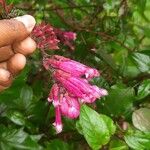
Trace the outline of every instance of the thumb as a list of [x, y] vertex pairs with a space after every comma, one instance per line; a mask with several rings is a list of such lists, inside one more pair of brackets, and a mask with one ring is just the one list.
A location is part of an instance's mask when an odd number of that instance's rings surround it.
[[21, 41], [25, 39], [31, 32], [35, 25], [35, 20], [32, 16], [28, 15], [26, 15], [12, 19], [8, 19], [0, 20], [0, 47], [3, 47], [4, 46], [13, 44], [15, 42]]

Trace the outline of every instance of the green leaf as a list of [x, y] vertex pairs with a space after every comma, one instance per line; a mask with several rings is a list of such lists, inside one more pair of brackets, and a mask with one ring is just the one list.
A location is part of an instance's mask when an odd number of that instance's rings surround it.
[[135, 97], [139, 100], [144, 98], [150, 94], [150, 79], [146, 79], [148, 80], [144, 80], [138, 88], [138, 90], [137, 97]]
[[116, 128], [114, 124], [112, 119], [109, 117], [105, 115], [100, 114], [101, 118], [104, 120], [107, 127], [109, 131], [110, 135], [114, 134], [116, 130]]
[[138, 10], [141, 12], [139, 13], [143, 13], [145, 9], [146, 4], [146, 0], [140, 0], [136, 1], [136, 2], [138, 6]]
[[49, 107], [46, 102], [47, 101], [40, 101], [36, 102], [36, 103], [32, 105], [32, 109], [30, 109], [30, 113], [32, 117], [32, 121], [33, 121], [37, 124], [43, 124], [47, 121], [46, 120], [47, 115], [46, 117], [45, 115], [49, 109]]
[[92, 79], [91, 83], [92, 81], [93, 84], [99, 86], [97, 87], [102, 87], [108, 89], [109, 87], [109, 83], [102, 77], [99, 77]]
[[127, 145], [124, 141], [118, 139], [114, 139], [110, 142], [109, 146], [109, 150], [128, 150], [129, 149]]
[[25, 150], [23, 149], [30, 150], [41, 150], [41, 146], [39, 145], [38, 144], [36, 140], [35, 140], [29, 135], [25, 132], [24, 132], [22, 128], [20, 129], [16, 129], [6, 128], [4, 126], [2, 131], [1, 129], [0, 136], [0, 149], [4, 150], [9, 149], [9, 150], [14, 149]]
[[132, 55], [132, 59], [133, 59], [135, 64], [137, 65], [139, 70], [142, 72], [149, 72], [150, 70], [150, 56], [140, 53], [135, 53]]
[[117, 67], [111, 55], [110, 55], [104, 50], [100, 49], [97, 53], [99, 57], [103, 59], [114, 71], [115, 69], [116, 71]]
[[19, 113], [21, 112], [14, 111], [10, 111], [9, 113], [8, 111], [7, 117], [13, 122], [18, 125], [22, 125], [20, 126], [25, 125], [25, 121], [26, 122], [24, 117], [23, 114]]
[[21, 89], [20, 98], [21, 99], [23, 104], [26, 109], [28, 108], [31, 103], [33, 97], [33, 93], [32, 88], [26, 85]]
[[83, 135], [83, 131], [82, 127], [79, 120], [78, 122], [77, 120], [76, 124], [76, 128], [78, 132], [82, 135]]
[[140, 72], [136, 65], [130, 57], [127, 56], [129, 55], [128, 51], [123, 50], [119, 50], [120, 51], [116, 51], [114, 54], [114, 58], [116, 62], [116, 63], [119, 67], [118, 72], [119, 70], [119, 74], [123, 75], [122, 76], [131, 78], [137, 76]]
[[136, 131], [134, 132], [128, 133], [124, 138], [126, 143], [127, 143], [129, 147], [135, 150], [149, 150], [150, 146], [150, 132], [144, 132]]
[[148, 36], [146, 37], [150, 38], [150, 28], [145, 26], [144, 27], [142, 26], [138, 26], [143, 32], [145, 36]]
[[71, 150], [70, 146], [66, 143], [60, 140], [56, 139], [57, 140], [52, 140], [51, 142], [47, 143], [47, 145], [46, 150]]
[[94, 150], [98, 150], [99, 149], [104, 145], [108, 143], [112, 134], [114, 134], [115, 130], [116, 129], [114, 124], [112, 120], [108, 117], [107, 116], [98, 114], [98, 113], [87, 106], [85, 105], [83, 105], [81, 109], [81, 112], [79, 120], [80, 124], [80, 125], [82, 128], [83, 134], [90, 147]]
[[146, 108], [141, 108], [133, 112], [132, 119], [133, 125], [138, 129], [142, 131], [149, 131], [150, 133], [150, 109]]
[[99, 108], [102, 113], [112, 116], [114, 116], [116, 117], [121, 115], [128, 116], [132, 111], [134, 96], [134, 89], [130, 87], [125, 87], [127, 86], [117, 84], [117, 85], [112, 86], [110, 90], [108, 91], [109, 95], [103, 99], [99, 101], [97, 101], [97, 103], [100, 108]]
[[39, 80], [35, 81], [32, 87], [34, 95], [35, 96], [39, 99], [42, 98], [43, 94], [43, 81]]

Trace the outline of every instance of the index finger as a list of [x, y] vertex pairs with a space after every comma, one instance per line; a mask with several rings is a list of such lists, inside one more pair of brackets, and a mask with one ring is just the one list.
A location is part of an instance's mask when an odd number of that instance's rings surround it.
[[30, 33], [34, 27], [35, 23], [35, 19], [32, 16], [28, 15], [23, 15], [25, 16], [18, 17], [14, 19], [8, 19], [0, 20], [0, 47], [3, 47], [4, 46], [13, 44], [15, 42], [24, 40]]

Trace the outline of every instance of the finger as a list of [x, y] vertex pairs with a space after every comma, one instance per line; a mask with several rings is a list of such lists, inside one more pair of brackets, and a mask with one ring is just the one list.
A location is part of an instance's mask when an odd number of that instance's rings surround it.
[[24, 55], [28, 55], [34, 52], [36, 48], [36, 43], [32, 38], [28, 37], [26, 39], [20, 42], [18, 42], [12, 45], [14, 46], [10, 47], [12, 46], [5, 46], [1, 48], [0, 49], [0, 62], [6, 61], [7, 60], [13, 56], [15, 51], [15, 53], [20, 53]]
[[17, 53], [19, 54], [15, 54], [12, 58], [9, 59], [11, 60], [8, 60], [7, 65], [8, 71], [10, 71], [13, 76], [17, 75], [25, 66], [26, 62], [26, 59], [24, 55]]
[[10, 46], [3, 46], [5, 47], [1, 47], [0, 50], [0, 62], [5, 61], [12, 57], [14, 54], [13, 50], [12, 52], [12, 47]]
[[14, 43], [13, 45], [13, 49], [15, 53], [20, 53], [24, 55], [28, 55], [34, 52], [36, 48], [36, 44], [34, 40], [32, 38], [28, 37], [26, 39], [20, 42]]
[[2, 68], [6, 70], [7, 70], [7, 62], [3, 62], [1, 63], [0, 64], [0, 68]]
[[0, 91], [1, 91], [7, 88], [11, 85], [12, 81], [12, 77], [9, 71], [8, 71], [4, 69], [0, 68]]
[[20, 41], [21, 41], [27, 37], [30, 33], [34, 27], [35, 23], [35, 19], [31, 16], [30, 15], [26, 15], [24, 16], [18, 17], [14, 19], [8, 19], [10, 20], [4, 19], [5, 20], [0, 20], [0, 35], [1, 33], [0, 40], [0, 47], [7, 46], [5, 45], [10, 45], [15, 42]]

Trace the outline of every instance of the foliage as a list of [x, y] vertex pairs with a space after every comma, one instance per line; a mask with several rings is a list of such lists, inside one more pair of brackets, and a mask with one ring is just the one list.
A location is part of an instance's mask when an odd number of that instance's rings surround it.
[[57, 51], [49, 51], [49, 54], [59, 54], [74, 59], [87, 65], [96, 68], [101, 71], [101, 77], [93, 79], [92, 82], [98, 86], [107, 88], [109, 95], [97, 101], [93, 104], [88, 105], [82, 105], [81, 112], [78, 120], [63, 119], [64, 125], [63, 133], [56, 134], [51, 124], [54, 122], [54, 109], [47, 101], [49, 90], [53, 82], [47, 82], [51, 79], [40, 64], [41, 56], [38, 50], [28, 58], [28, 63], [26, 67], [22, 72], [15, 80], [12, 87], [0, 94], [0, 149], [5, 150], [18, 150], [23, 149], [32, 150], [38, 150], [42, 149], [51, 150], [72, 150], [76, 149], [83, 150], [97, 149], [122, 150], [134, 149], [137, 150], [150, 150], [150, 120], [149, 116], [150, 108], [150, 43], [150, 0], [108, 0], [104, 1], [86, 0], [33, 0], [29, 1], [25, 0], [8, 0], [8, 3], [13, 3], [17, 9], [19, 9], [34, 16], [38, 23], [44, 21], [49, 23], [56, 28], [60, 28], [66, 31], [72, 31], [77, 33], [77, 38], [74, 43], [75, 49], [71, 50], [67, 47], [60, 44], [61, 49]]

